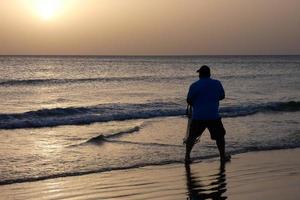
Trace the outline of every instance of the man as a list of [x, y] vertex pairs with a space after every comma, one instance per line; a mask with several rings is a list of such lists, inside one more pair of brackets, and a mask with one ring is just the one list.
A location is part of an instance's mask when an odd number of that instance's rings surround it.
[[190, 154], [193, 147], [197, 138], [201, 136], [205, 129], [208, 128], [212, 140], [215, 140], [220, 154], [221, 163], [223, 163], [230, 160], [230, 156], [225, 154], [225, 141], [224, 137], [226, 132], [223, 126], [221, 119], [219, 115], [219, 101], [225, 99], [225, 93], [222, 85], [219, 80], [215, 80], [210, 78], [210, 68], [204, 64], [197, 72], [199, 73], [199, 80], [195, 82], [190, 86], [187, 98], [187, 102], [192, 108], [192, 120], [190, 128], [190, 132], [186, 141], [186, 151], [185, 160], [188, 164], [190, 161]]

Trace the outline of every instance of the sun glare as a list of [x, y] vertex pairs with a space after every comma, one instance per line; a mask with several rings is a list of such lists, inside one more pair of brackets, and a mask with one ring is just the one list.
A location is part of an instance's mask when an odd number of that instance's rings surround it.
[[37, 12], [37, 13], [41, 18], [45, 20], [49, 20], [53, 18], [58, 15], [59, 12], [62, 6], [61, 4], [61, 0], [36, 0], [35, 3], [35, 8]]

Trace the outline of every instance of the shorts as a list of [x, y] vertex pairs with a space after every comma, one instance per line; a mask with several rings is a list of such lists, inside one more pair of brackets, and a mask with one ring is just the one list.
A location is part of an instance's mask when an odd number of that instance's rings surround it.
[[213, 140], [223, 139], [226, 133], [226, 131], [221, 120], [221, 117], [220, 119], [212, 120], [192, 120], [191, 124], [190, 129], [189, 139], [192, 139], [192, 141], [196, 140], [199, 136], [200, 137], [206, 128], [209, 130], [212, 141]]

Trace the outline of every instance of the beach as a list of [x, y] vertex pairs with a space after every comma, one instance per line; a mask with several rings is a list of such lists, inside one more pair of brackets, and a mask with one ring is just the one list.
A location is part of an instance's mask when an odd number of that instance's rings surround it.
[[[230, 199], [262, 199], [273, 196], [283, 199], [298, 197], [294, 192], [298, 178], [294, 169], [300, 167], [295, 158], [299, 157], [300, 137], [299, 123], [300, 119], [299, 68], [300, 56], [140, 56], [136, 57], [120, 56], [0, 56], [0, 191], [2, 199], [157, 199], [186, 199], [189, 193], [194, 194], [200, 193], [201, 199], [216, 195], [226, 196]], [[211, 65], [212, 78], [220, 80], [225, 90], [226, 98], [220, 102], [219, 112], [226, 131], [226, 151], [233, 156], [232, 162], [225, 166], [226, 182], [223, 181], [224, 173], [219, 169], [218, 150], [206, 129], [191, 153], [193, 163], [190, 168], [191, 178], [187, 180], [187, 170], [183, 163], [185, 152], [183, 141], [187, 128], [186, 105], [186, 97], [190, 84], [198, 79], [197, 69], [203, 63]], [[211, 188], [220, 188], [219, 192], [208, 190], [206, 185], [211, 182]], [[286, 198], [280, 198], [283, 193]]]
[[1, 199], [76, 199], [127, 199], [131, 200], [144, 199], [219, 199], [255, 199], [294, 200], [299, 199], [300, 175], [300, 160], [299, 162], [300, 148], [295, 149], [264, 151], [239, 154], [233, 156], [232, 161], [226, 164], [224, 169], [216, 158], [194, 163], [186, 167], [183, 163], [160, 165], [162, 166], [148, 166], [134, 169], [122, 170], [71, 177], [59, 178], [51, 179], [43, 181], [5, 185], [0, 186], [1, 195]]

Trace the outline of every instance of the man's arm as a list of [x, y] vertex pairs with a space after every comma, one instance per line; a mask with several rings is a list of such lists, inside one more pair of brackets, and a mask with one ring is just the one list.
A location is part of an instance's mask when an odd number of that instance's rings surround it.
[[192, 103], [191, 99], [187, 98], [187, 103], [188, 105], [192, 105]]
[[186, 98], [188, 105], [192, 105], [193, 102], [192, 101], [193, 92], [192, 91], [192, 86], [190, 86], [189, 91], [187, 96], [187, 100]]
[[223, 87], [221, 83], [222, 82], [218, 82], [220, 83], [220, 95], [219, 100], [221, 100], [225, 99], [225, 92]]

